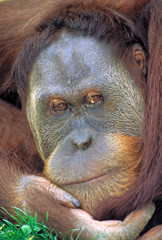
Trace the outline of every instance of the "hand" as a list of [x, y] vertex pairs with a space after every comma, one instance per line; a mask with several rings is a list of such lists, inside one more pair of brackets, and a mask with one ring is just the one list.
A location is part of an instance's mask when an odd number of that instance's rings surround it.
[[[52, 183], [48, 180], [46, 178], [32, 175], [30, 176], [24, 176], [20, 179], [19, 184], [16, 190], [17, 190], [17, 198], [16, 200], [17, 204], [15, 205], [20, 205], [23, 210], [29, 212], [36, 212], [37, 209], [38, 211], [41, 205], [44, 210], [47, 206], [46, 212], [48, 211], [49, 205], [47, 205], [50, 201], [50, 208], [53, 208], [53, 205], [56, 205], [65, 206], [69, 208], [76, 208], [80, 206], [80, 203], [78, 199], [77, 199], [69, 193], [57, 186]], [[39, 203], [35, 210], [31, 208], [33, 207], [31, 206], [35, 206], [34, 202], [35, 202]]]
[[[18, 202], [22, 204], [19, 206], [31, 214], [38, 213], [39, 219], [45, 221], [46, 217], [46, 212], [48, 211], [49, 218], [48, 222], [50, 227], [59, 232], [65, 234], [69, 231], [73, 229], [84, 229], [81, 234], [81, 239], [85, 239], [92, 240], [96, 239], [102, 235], [102, 239], [117, 240], [136, 240], [140, 233], [153, 215], [155, 208], [154, 204], [150, 204], [139, 210], [134, 211], [127, 216], [124, 221], [97, 221], [92, 218], [88, 213], [80, 209], [75, 209], [80, 206], [80, 202], [73, 196], [44, 178], [35, 176], [25, 176], [20, 179], [20, 183], [18, 187]], [[79, 230], [73, 233], [73, 237], [77, 237]], [[67, 237], [70, 236], [70, 232]], [[145, 240], [144, 238], [139, 240]]]
[[136, 240], [139, 235], [146, 225], [154, 213], [155, 207], [153, 204], [149, 204], [141, 209], [132, 212], [126, 217], [124, 221], [99, 221], [93, 220], [93, 218], [88, 214], [81, 210], [73, 209], [70, 210], [74, 214], [73, 218], [76, 225], [77, 223], [77, 227], [85, 227], [81, 235], [81, 239], [85, 239], [86, 238], [89, 240], [99, 239], [96, 237], [104, 236], [100, 239], [107, 240], [107, 239], [112, 240]]

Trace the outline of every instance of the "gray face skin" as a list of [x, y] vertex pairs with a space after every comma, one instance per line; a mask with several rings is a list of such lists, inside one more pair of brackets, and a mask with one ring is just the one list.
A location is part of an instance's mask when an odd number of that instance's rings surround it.
[[83, 202], [86, 198], [89, 203], [81, 205], [92, 214], [97, 203], [95, 199], [98, 198], [98, 201], [123, 194], [135, 181], [138, 164], [138, 137], [140, 136], [144, 102], [141, 93], [134, 83], [130, 74], [120, 61], [114, 57], [111, 51], [110, 45], [87, 36], [76, 35], [63, 31], [58, 39], [40, 53], [34, 64], [30, 77], [29, 92], [26, 109], [29, 123], [35, 139], [40, 154], [45, 162], [45, 174], [54, 182], [77, 196]]

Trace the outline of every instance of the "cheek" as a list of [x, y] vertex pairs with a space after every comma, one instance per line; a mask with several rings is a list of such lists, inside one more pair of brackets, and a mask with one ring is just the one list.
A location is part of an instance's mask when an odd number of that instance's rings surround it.
[[114, 190], [112, 195], [110, 192], [111, 197], [116, 197], [120, 196], [124, 193], [133, 185], [136, 180], [139, 171], [140, 157], [139, 142], [139, 138], [137, 137], [126, 136], [122, 135], [119, 135], [114, 138], [116, 138], [116, 142], [118, 146], [114, 161], [120, 166], [120, 170], [117, 181], [115, 181], [111, 184]]
[[43, 107], [41, 104], [35, 104], [34, 100], [33, 99], [33, 105], [30, 98], [29, 97], [27, 104], [27, 106], [26, 111], [29, 124], [35, 141], [37, 148], [42, 159], [45, 161], [45, 160], [56, 147], [58, 142], [60, 141], [61, 137], [58, 133], [56, 136], [57, 131], [56, 130], [53, 126], [49, 119], [46, 115], [45, 112], [42, 111]]
[[139, 142], [139, 137], [135, 137], [122, 135], [116, 135], [114, 136], [117, 147], [118, 146], [117, 150], [115, 154], [115, 158], [114, 160], [118, 162], [119, 165], [123, 166], [123, 169], [130, 169], [130, 167], [132, 171], [136, 171], [137, 168], [139, 164], [140, 151]]

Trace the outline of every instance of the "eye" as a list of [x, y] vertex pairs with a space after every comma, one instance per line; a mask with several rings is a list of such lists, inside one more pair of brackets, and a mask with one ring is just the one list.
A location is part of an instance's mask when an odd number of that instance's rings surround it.
[[60, 99], [55, 99], [51, 101], [50, 106], [50, 107], [52, 111], [53, 112], [57, 114], [61, 114], [66, 110], [68, 109], [68, 104], [62, 100]]
[[97, 106], [102, 104], [103, 102], [103, 96], [101, 94], [94, 92], [96, 93], [93, 92], [91, 93], [89, 93], [86, 97], [85, 101], [86, 105], [91, 106]]

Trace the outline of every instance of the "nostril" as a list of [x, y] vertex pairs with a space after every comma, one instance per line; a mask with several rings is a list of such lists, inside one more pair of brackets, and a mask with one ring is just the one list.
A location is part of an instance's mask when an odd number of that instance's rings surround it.
[[82, 147], [84, 151], [85, 150], [88, 149], [91, 144], [91, 138], [89, 138], [89, 139], [85, 144], [84, 142]]

